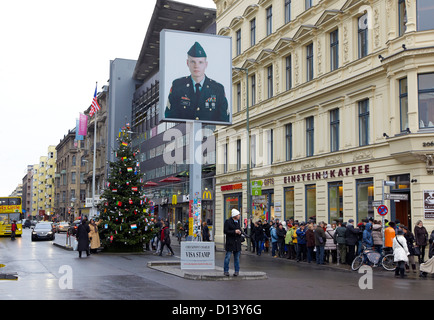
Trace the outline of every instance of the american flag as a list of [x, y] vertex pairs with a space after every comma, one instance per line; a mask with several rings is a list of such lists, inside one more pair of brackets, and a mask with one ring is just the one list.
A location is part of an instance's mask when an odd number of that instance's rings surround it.
[[93, 116], [95, 112], [100, 110], [100, 107], [97, 100], [97, 84], [95, 89], [94, 96], [94, 97], [92, 101], [90, 113], [89, 114], [91, 118]]

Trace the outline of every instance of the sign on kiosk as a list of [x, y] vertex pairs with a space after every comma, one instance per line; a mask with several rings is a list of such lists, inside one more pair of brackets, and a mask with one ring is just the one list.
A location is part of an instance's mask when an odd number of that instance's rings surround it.
[[214, 242], [183, 241], [181, 244], [181, 269], [215, 269], [215, 257]]

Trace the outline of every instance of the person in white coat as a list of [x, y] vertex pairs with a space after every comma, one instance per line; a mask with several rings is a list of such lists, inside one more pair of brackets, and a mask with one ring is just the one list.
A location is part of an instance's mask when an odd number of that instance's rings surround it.
[[405, 265], [408, 261], [408, 257], [409, 253], [407, 243], [402, 229], [399, 229], [396, 236], [393, 240], [393, 248], [394, 260], [397, 264], [397, 266], [395, 270], [395, 277], [399, 277], [399, 275], [402, 279], [405, 275]]

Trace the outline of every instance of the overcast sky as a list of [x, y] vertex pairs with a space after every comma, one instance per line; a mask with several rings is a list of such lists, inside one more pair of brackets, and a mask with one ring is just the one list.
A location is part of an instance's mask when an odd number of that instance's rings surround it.
[[[95, 82], [98, 82], [98, 92], [109, 78], [109, 61], [118, 58], [137, 60], [143, 43], [156, 0], [80, 0], [70, 1], [48, 0], [23, 0], [21, 1], [3, 1], [0, 6], [0, 196], [7, 196], [22, 182], [27, 166], [39, 163], [39, 157], [48, 155], [48, 145], [57, 145], [69, 129], [74, 128], [78, 115], [89, 107], [95, 90]], [[180, 2], [198, 5], [202, 7], [215, 8], [213, 0], [180, 0]]]

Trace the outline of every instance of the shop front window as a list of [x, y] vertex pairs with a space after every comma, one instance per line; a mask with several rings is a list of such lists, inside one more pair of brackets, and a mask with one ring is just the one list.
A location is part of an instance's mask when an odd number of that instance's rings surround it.
[[316, 185], [306, 185], [306, 222], [310, 219], [316, 219]]
[[288, 219], [293, 218], [295, 217], [294, 194], [294, 187], [288, 187], [290, 188], [285, 188], [285, 192], [284, 190], [285, 196], [285, 218]]
[[274, 192], [272, 191], [263, 190], [262, 195], [258, 196], [252, 196], [252, 221], [256, 221], [260, 220], [264, 222], [265, 221], [275, 220], [274, 199]]
[[339, 182], [333, 182], [328, 184], [329, 204], [329, 222], [333, 221], [338, 222], [339, 218], [343, 218], [343, 190], [342, 181], [337, 181]]
[[235, 194], [224, 195], [225, 211], [225, 220], [231, 217], [231, 212], [234, 208], [240, 211], [241, 213], [242, 199], [242, 195], [239, 193]]
[[356, 191], [357, 201], [357, 222], [360, 222], [361, 220], [366, 219], [370, 217], [374, 217], [374, 207], [372, 206], [372, 202], [374, 199], [374, 192], [373, 179], [372, 178], [368, 179], [361, 179], [356, 181], [357, 187]]

